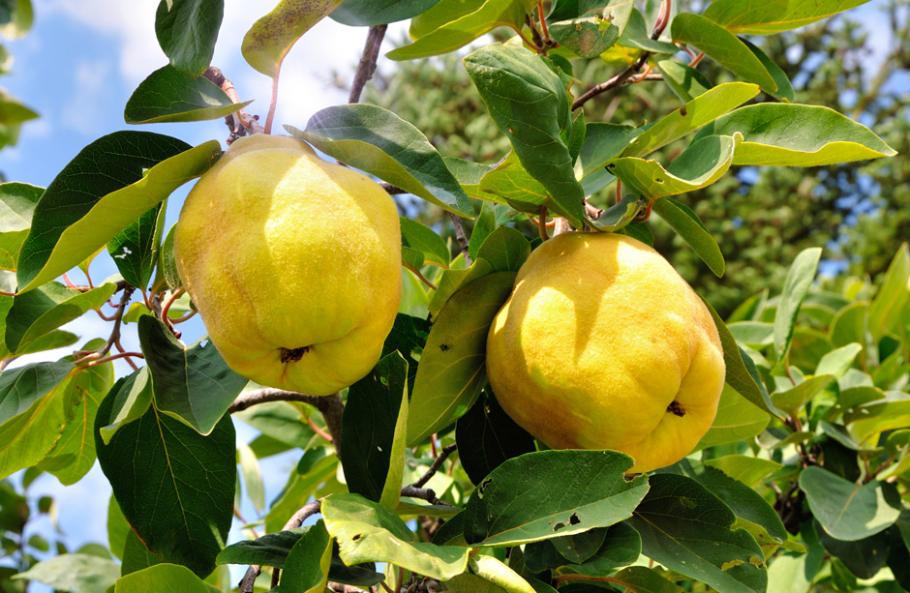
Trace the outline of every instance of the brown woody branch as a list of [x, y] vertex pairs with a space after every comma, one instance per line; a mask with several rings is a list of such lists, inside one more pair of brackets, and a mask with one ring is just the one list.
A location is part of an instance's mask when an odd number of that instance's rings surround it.
[[[607, 92], [631, 81], [632, 77], [640, 72], [652, 54], [645, 50], [637, 60], [623, 71], [607, 80], [594, 86], [577, 98], [572, 105], [573, 110], [580, 108], [589, 100], [599, 95]], [[659, 38], [669, 22], [673, 0], [663, 0], [660, 11], [650, 37], [655, 40]], [[649, 79], [646, 77], [641, 80]]]
[[[230, 134], [226, 142], [230, 144], [240, 137], [265, 131], [258, 122], [258, 116], [250, 115], [241, 109], [225, 117], [225, 123], [229, 130]], [[218, 86], [230, 98], [233, 103], [241, 103], [240, 98], [233, 84], [223, 73], [220, 69], [211, 65], [205, 72], [203, 76]]]
[[306, 403], [315, 407], [322, 413], [336, 451], [340, 451], [341, 444], [342, 422], [344, 407], [338, 394], [327, 396], [315, 396], [277, 389], [269, 388], [265, 388], [247, 393], [237, 398], [229, 407], [228, 412], [232, 414], [245, 410], [253, 406], [269, 402], [280, 401], [290, 401]]
[[387, 29], [387, 25], [383, 24], [381, 25], [375, 25], [370, 27], [359, 64], [352, 83], [349, 98], [349, 103], [359, 103], [365, 85], [372, 77], [376, 69], [379, 51]]

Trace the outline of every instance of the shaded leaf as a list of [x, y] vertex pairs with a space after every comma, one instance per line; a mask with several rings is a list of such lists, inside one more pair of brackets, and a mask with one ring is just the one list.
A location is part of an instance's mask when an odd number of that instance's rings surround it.
[[728, 443], [744, 442], [761, 433], [768, 425], [771, 417], [763, 410], [756, 406], [726, 383], [722, 392], [716, 417], [709, 430], [699, 442], [696, 448], [701, 449]]
[[511, 293], [515, 272], [495, 272], [472, 282], [459, 289], [447, 302], [434, 322], [420, 361], [411, 398], [408, 416], [407, 443], [411, 445], [418, 443], [460, 417], [473, 405], [485, 382], [485, 357], [487, 332], [497, 311]]
[[799, 484], [804, 493], [814, 516], [828, 534], [837, 539], [847, 541], [855, 541], [869, 537], [886, 529], [895, 523], [900, 515], [900, 504], [893, 486], [874, 481], [863, 484], [853, 483], [827, 470], [814, 466], [802, 470], [799, 479]]
[[234, 103], [222, 89], [204, 77], [186, 73], [169, 65], [155, 71], [142, 81], [130, 97], [125, 106], [124, 117], [125, 121], [130, 124], [201, 121], [221, 118], [238, 111], [252, 102]]
[[247, 379], [235, 373], [230, 369], [210, 342], [185, 349], [181, 342], [156, 318], [144, 315], [139, 321], [139, 339], [152, 378], [156, 408], [161, 411], [183, 422], [203, 435], [210, 433], [247, 383]]
[[332, 541], [325, 529], [324, 523], [320, 520], [306, 531], [292, 547], [287, 557], [280, 585], [280, 593], [321, 593], [325, 590], [329, 575], [329, 570], [332, 554]]
[[223, 0], [162, 0], [159, 4], [156, 15], [155, 28], [159, 44], [175, 69], [194, 75], [201, 75], [210, 64], [223, 16]]
[[344, 24], [352, 26], [369, 26], [390, 23], [408, 19], [421, 13], [435, 5], [440, 0], [342, 0], [341, 4], [329, 15], [332, 19]]
[[26, 237], [31, 224], [33, 212], [36, 204], [43, 193], [44, 189], [39, 187], [23, 183], [14, 182], [0, 183], [0, 269], [16, 270], [20, 248]]
[[745, 530], [731, 528], [736, 517], [729, 508], [701, 484], [687, 477], [671, 474], [651, 475], [651, 490], [637, 509], [630, 523], [641, 535], [644, 553], [667, 568], [707, 584], [720, 593], [762, 593], [766, 590], [767, 578], [761, 548]]
[[669, 198], [658, 200], [654, 203], [653, 210], [686, 242], [717, 277], [722, 277], [725, 272], [726, 264], [717, 242], [693, 211], [684, 204], [674, 199]]
[[[232, 521], [234, 492], [236, 483], [235, 434], [230, 418], [222, 419], [208, 436], [203, 436], [180, 422], [161, 413], [151, 405], [143, 416], [119, 429], [107, 445], [96, 435], [97, 457], [124, 515], [147, 548], [163, 560], [179, 562], [200, 575], [208, 575], [215, 566], [215, 558], [223, 546]], [[109, 397], [103, 401], [96, 418], [96, 428], [111, 423], [114, 400]]]
[[492, 546], [514, 545], [579, 533], [593, 528], [609, 526], [628, 518], [647, 492], [648, 486], [645, 475], [626, 481], [624, 474], [633, 465], [630, 457], [613, 451], [559, 451], [553, 450], [527, 454], [507, 460], [489, 474], [473, 493], [466, 508], [465, 525], [465, 538], [470, 543]]
[[787, 274], [777, 308], [774, 321], [774, 346], [779, 358], [783, 358], [788, 351], [792, 338], [797, 315], [800, 307], [807, 294], [816, 274], [822, 251], [822, 248], [807, 248], [797, 255]]
[[147, 287], [158, 258], [158, 252], [166, 209], [163, 202], [139, 217], [137, 221], [116, 235], [108, 244], [108, 251], [125, 281], [136, 287]]
[[493, 396], [479, 398], [466, 414], [459, 419], [456, 426], [456, 439], [461, 464], [473, 484], [478, 484], [494, 469], [508, 459], [535, 450], [534, 438], [513, 421], [502, 409]]

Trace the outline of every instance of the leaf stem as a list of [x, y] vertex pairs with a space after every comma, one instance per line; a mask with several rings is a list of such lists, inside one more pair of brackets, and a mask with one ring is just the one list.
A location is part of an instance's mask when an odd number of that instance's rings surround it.
[[279, 89], [279, 84], [282, 64], [279, 63], [276, 68], [272, 83], [272, 90], [269, 108], [264, 128], [264, 134], [271, 134], [275, 113], [277, 108]]

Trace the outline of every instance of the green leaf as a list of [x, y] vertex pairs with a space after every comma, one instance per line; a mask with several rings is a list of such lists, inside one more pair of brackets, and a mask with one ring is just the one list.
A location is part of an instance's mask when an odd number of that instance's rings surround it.
[[487, 333], [494, 316], [511, 293], [515, 272], [496, 272], [472, 282], [459, 289], [447, 302], [435, 320], [421, 357], [411, 397], [407, 429], [407, 443], [413, 446], [460, 417], [473, 405], [485, 382], [485, 357]]
[[407, 217], [401, 217], [400, 221], [402, 237], [404, 246], [414, 249], [421, 253], [425, 262], [448, 268], [450, 257], [449, 250], [444, 240], [438, 234], [428, 227]]
[[766, 388], [759, 375], [754, 363], [738, 345], [724, 322], [711, 305], [707, 301], [703, 301], [710, 311], [722, 343], [726, 373], [725, 380], [727, 384], [757, 407], [777, 417], [783, 417], [784, 413], [775, 406], [771, 400]]
[[490, 265], [493, 272], [518, 272], [530, 254], [531, 250], [530, 244], [520, 232], [512, 228], [503, 226], [498, 228], [488, 235], [477, 252], [477, 258], [487, 261]]
[[862, 346], [857, 343], [852, 343], [829, 352], [822, 357], [815, 371], [815, 375], [823, 375], [827, 374], [832, 376], [836, 379], [840, 379], [850, 368], [855, 358], [862, 350]]
[[242, 478], [245, 494], [256, 511], [260, 513], [265, 509], [265, 489], [260, 466], [258, 459], [250, 447], [246, 443], [238, 442], [237, 449], [238, 464]]
[[769, 535], [779, 542], [783, 542], [789, 538], [783, 523], [775, 510], [767, 503], [763, 497], [752, 488], [717, 469], [711, 467], [707, 467], [693, 477], [708, 490], [724, 502], [734, 513], [738, 517], [759, 526]]
[[405, 456], [403, 433], [407, 424], [408, 408], [408, 363], [397, 351], [383, 357], [370, 373], [350, 388], [344, 412], [342, 428], [345, 437], [342, 441], [340, 454], [349, 491], [381, 503], [388, 508], [395, 508], [402, 485]]
[[722, 392], [717, 414], [711, 427], [698, 444], [696, 450], [728, 443], [744, 442], [761, 433], [768, 425], [770, 421], [770, 416], [739, 393], [727, 383]]
[[206, 171], [219, 151], [218, 142], [211, 141], [194, 148], [176, 139], [147, 132], [115, 132], [88, 145], [54, 179], [36, 206], [32, 228], [22, 247], [18, 272], [21, 293], [43, 284], [77, 265], [142, 215], [163, 200], [176, 188]]
[[855, 541], [869, 537], [886, 529], [896, 522], [901, 512], [900, 503], [895, 488], [874, 480], [865, 484], [853, 483], [827, 470], [814, 466], [802, 470], [799, 479], [799, 486], [803, 491], [813, 515], [828, 534], [837, 539], [845, 541]]
[[[437, 289], [433, 294], [428, 305], [430, 317], [435, 320], [442, 309], [456, 291], [470, 283], [493, 273], [491, 264], [479, 256], [474, 258], [472, 264], [466, 268], [459, 268], [455, 266], [443, 272], [437, 284]], [[463, 263], [459, 255], [454, 262]]]
[[572, 125], [568, 96], [562, 80], [539, 56], [520, 46], [508, 45], [490, 45], [474, 51], [464, 58], [464, 63], [488, 110], [500, 129], [507, 135], [523, 167], [548, 190], [553, 203], [553, 208], [578, 227], [584, 217], [584, 191], [574, 175], [573, 162], [564, 134]]
[[[154, 406], [150, 406], [143, 416], [119, 429], [107, 445], [96, 432], [97, 455], [102, 469], [125, 516], [146, 547], [164, 561], [180, 562], [202, 576], [208, 575], [215, 566], [215, 558], [222, 548], [232, 521], [236, 477], [234, 428], [229, 417], [221, 420], [208, 436], [203, 436], [180, 422], [160, 413]], [[114, 398], [108, 397], [101, 404], [96, 421], [97, 429], [113, 421]]]
[[119, 428], [139, 418], [145, 414], [152, 401], [153, 393], [148, 367], [146, 366], [133, 373], [120, 379], [111, 389], [108, 396], [113, 402], [107, 425], [100, 426], [98, 432], [100, 437], [107, 444]]
[[374, 105], [358, 104], [329, 107], [314, 114], [303, 131], [289, 126], [285, 127], [291, 134], [312, 144], [321, 151], [454, 213], [473, 218], [473, 208], [469, 200], [437, 151], [417, 128], [390, 111]]
[[803, 250], [795, 259], [787, 274], [777, 308], [774, 321], [774, 344], [778, 357], [782, 359], [788, 351], [792, 338], [795, 324], [799, 309], [809, 290], [816, 274], [821, 255], [823, 249], [815, 247]]
[[138, 220], [115, 236], [108, 244], [108, 251], [121, 274], [130, 285], [138, 287], [147, 287], [158, 258], [158, 251], [166, 213], [165, 202], [162, 203], [141, 215]]
[[76, 553], [74, 554], [64, 554], [39, 562], [26, 571], [18, 574], [12, 578], [39, 582], [58, 590], [82, 593], [103, 593], [116, 582], [120, 575], [120, 566], [112, 560], [86, 554]]
[[45, 190], [39, 187], [17, 182], [0, 183], [0, 269], [16, 270], [20, 248], [26, 237], [31, 224], [33, 212], [36, 204]]
[[330, 14], [330, 18], [338, 22], [351, 26], [370, 26], [395, 22], [408, 19], [424, 12], [436, 4], [440, 0], [342, 0], [341, 4]]
[[70, 289], [59, 283], [51, 282], [34, 291], [14, 297], [12, 306], [6, 318], [6, 346], [11, 353], [23, 352], [37, 340], [63, 325], [78, 318], [91, 309], [99, 309], [116, 290], [116, 284], [108, 283], [86, 292]]
[[[622, 152], [622, 156], [644, 156], [710, 123], [756, 96], [759, 92], [759, 87], [753, 84], [742, 82], [730, 82], [713, 87], [662, 118], [636, 137]], [[733, 136], [733, 132], [727, 133], [719, 130], [712, 133], [719, 135]]]
[[5, 371], [0, 376], [0, 480], [19, 470], [38, 464], [55, 445], [66, 423], [65, 392], [69, 377], [74, 367], [70, 361], [60, 361], [53, 363], [36, 363]]
[[585, 138], [581, 148], [575, 170], [581, 169], [582, 175], [582, 183], [586, 195], [592, 194], [604, 187], [613, 180], [613, 176], [604, 168], [607, 164], [620, 155], [626, 147], [641, 131], [637, 128], [629, 126], [594, 122], [587, 125]]
[[638, 593], [679, 593], [681, 590], [678, 586], [663, 576], [656, 570], [642, 566], [633, 566], [624, 569], [618, 572], [612, 577], [616, 583], [626, 587], [627, 591]]
[[766, 478], [781, 468], [781, 464], [771, 460], [745, 455], [735, 454], [704, 460], [706, 466], [713, 467], [723, 472], [728, 476], [753, 488], [754, 488]]
[[247, 379], [233, 372], [224, 361], [213, 345], [209, 342], [185, 349], [180, 341], [156, 317], [144, 316], [139, 319], [139, 340], [151, 374], [157, 409], [181, 421], [201, 434], [205, 435], [210, 433], [247, 383]]
[[684, 204], [674, 199], [668, 198], [654, 201], [653, 209], [695, 252], [699, 257], [717, 277], [722, 277], [725, 272], [725, 260], [717, 242], [693, 211]]
[[774, 80], [777, 86], [777, 90], [771, 93], [776, 98], [786, 101], [793, 101], [795, 98], [795, 92], [787, 75], [780, 66], [764, 53], [762, 50], [747, 39], [740, 39], [762, 64]]
[[169, 231], [160, 247], [158, 254], [158, 274], [165, 282], [166, 286], [172, 290], [175, 290], [184, 286], [177, 270], [173, 247], [176, 227], [175, 224]]
[[291, 549], [286, 560], [280, 586], [281, 593], [321, 593], [325, 590], [329, 576], [329, 569], [332, 557], [332, 541], [325, 529], [324, 523], [320, 520], [306, 531], [294, 545]]
[[742, 134], [745, 139], [737, 145], [733, 165], [753, 165], [813, 167], [893, 156], [897, 153], [873, 132], [864, 126], [827, 107], [779, 103], [761, 103], [740, 108], [721, 118], [705, 129], [701, 134]]
[[651, 35], [644, 17], [638, 9], [633, 9], [630, 13], [622, 35], [618, 43], [624, 47], [634, 48], [656, 54], [674, 54], [679, 50], [675, 45], [663, 41], [652, 39]]
[[79, 481], [90, 471], [96, 459], [94, 435], [93, 434], [96, 414], [101, 401], [108, 393], [114, 381], [114, 369], [110, 362], [85, 369], [74, 375], [67, 385], [65, 395], [68, 401], [68, 420], [59, 440], [38, 467], [57, 477], [64, 486], [72, 485]]
[[[608, 528], [602, 544], [595, 554], [581, 562], [575, 562], [582, 557], [568, 553], [565, 544], [566, 540], [574, 540], [585, 535], [605, 531], [601, 529], [566, 538], [558, 538], [533, 544], [526, 546], [526, 550], [533, 546], [542, 546], [551, 545], [564, 559], [577, 563], [566, 565], [559, 572], [568, 572], [596, 577], [633, 563], [640, 558], [641, 550], [641, 539], [638, 533], [626, 523], [619, 523]], [[557, 564], [563, 565], [564, 561]]]
[[766, 590], [767, 578], [761, 548], [746, 531], [732, 528], [735, 518], [734, 513], [705, 487], [690, 478], [672, 474], [651, 475], [651, 489], [629, 523], [641, 534], [644, 554], [671, 570], [705, 583], [720, 593], [762, 593]]
[[218, 554], [216, 561], [219, 565], [225, 564], [248, 565], [259, 565], [283, 568], [287, 559], [289, 552], [309, 528], [287, 530], [266, 534], [254, 540], [237, 542], [226, 547]]
[[210, 64], [223, 16], [223, 0], [161, 0], [157, 10], [155, 24], [156, 34], [161, 47], [175, 69], [195, 76], [202, 74]]
[[703, 15], [734, 33], [748, 35], [768, 35], [804, 26], [865, 3], [870, 0], [714, 0]]
[[8, 14], [3, 19], [3, 25], [0, 29], [0, 35], [10, 39], [15, 39], [24, 35], [31, 29], [34, 20], [32, 3], [31, 0], [6, 0]]
[[267, 533], [282, 529], [288, 519], [315, 494], [318, 489], [333, 479], [338, 469], [338, 455], [324, 455], [324, 450], [320, 449], [305, 453], [296, 471], [292, 473], [287, 485], [277, 500], [273, 502], [266, 517], [265, 526]]
[[619, 39], [619, 28], [609, 21], [595, 17], [588, 17], [575, 20], [554, 23], [549, 26], [550, 36], [563, 48], [567, 48], [580, 57], [589, 58], [595, 58], [608, 49]]
[[465, 537], [469, 543], [491, 546], [513, 545], [580, 533], [593, 528], [609, 526], [627, 519], [648, 490], [647, 477], [641, 476], [627, 481], [624, 476], [633, 463], [625, 454], [609, 451], [561, 451], [553, 450], [527, 454], [507, 460], [488, 475], [473, 493], [466, 508]]
[[507, 565], [493, 556], [479, 554], [471, 557], [469, 561], [469, 568], [471, 573], [493, 584], [508, 593], [536, 593], [535, 589], [520, 575]]
[[657, 67], [663, 76], [663, 80], [670, 88], [673, 93], [683, 102], [687, 102], [709, 90], [713, 85], [697, 70], [672, 59], [668, 59], [657, 62]]
[[186, 567], [173, 564], [159, 564], [132, 573], [119, 579], [113, 589], [113, 593], [161, 593], [165, 591], [169, 593], [218, 593], [216, 589], [211, 588], [195, 575]]
[[821, 392], [830, 384], [835, 380], [835, 376], [827, 375], [808, 376], [801, 382], [789, 389], [775, 392], [771, 395], [773, 403], [784, 411], [791, 413], [797, 413], [804, 405]]
[[878, 340], [887, 333], [899, 331], [902, 312], [910, 301], [910, 250], [907, 243], [903, 243], [898, 250], [891, 262], [883, 278], [880, 282], [880, 287], [869, 308], [868, 319], [868, 329], [874, 339]]
[[484, 199], [491, 200], [490, 196], [495, 196], [500, 203], [505, 203], [518, 210], [527, 212], [538, 213], [541, 206], [556, 207], [550, 198], [547, 188], [524, 168], [515, 152], [511, 150], [494, 168], [486, 172], [480, 180], [478, 187]]
[[674, 18], [671, 25], [671, 34], [674, 42], [695, 46], [721, 65], [743, 80], [756, 83], [768, 92], [773, 94], [778, 91], [777, 82], [762, 62], [747, 45], [733, 34], [704, 16], [690, 13], [680, 13]]
[[131, 533], [129, 525], [122, 513], [115, 498], [112, 494], [109, 499], [106, 527], [108, 538], [108, 545], [113, 556], [119, 559], [123, 558], [128, 536]]
[[348, 566], [366, 562], [385, 562], [396, 565], [419, 574], [440, 580], [448, 580], [466, 571], [470, 549], [462, 546], [442, 546], [417, 541], [416, 535], [391, 511], [356, 494], [334, 494], [323, 500], [321, 508], [327, 531], [338, 541], [340, 557]]
[[277, 6], [270, 12], [256, 21], [243, 38], [241, 49], [243, 57], [253, 68], [261, 73], [274, 78], [280, 70], [282, 62], [297, 40], [323, 18], [328, 15], [340, 4], [342, 0], [280, 0]]
[[[478, 7], [471, 12], [461, 15], [416, 38], [415, 42], [398, 48], [386, 54], [389, 59], [401, 61], [427, 57], [452, 52], [464, 46], [499, 26], [508, 26], [517, 31], [521, 30], [524, 24], [524, 18], [531, 2], [527, 0], [484, 0], [480, 2], [471, 2]], [[443, 9], [445, 0], [436, 6]]]
[[633, 157], [622, 157], [615, 160], [606, 167], [612, 173], [617, 176], [634, 191], [651, 200], [658, 198], [691, 192], [713, 184], [726, 174], [732, 163], [736, 142], [732, 136], [706, 136], [693, 142], [668, 168], [664, 168], [658, 161]]
[[125, 106], [124, 117], [126, 123], [135, 124], [173, 122], [188, 122], [218, 119], [231, 114], [248, 105], [252, 102], [234, 103], [222, 89], [204, 77], [186, 73], [168, 65], [157, 70], [143, 80], [130, 97]]
[[456, 439], [459, 457], [462, 466], [473, 484], [478, 484], [494, 469], [507, 460], [522, 454], [535, 451], [534, 438], [513, 421], [502, 409], [493, 396], [479, 398], [466, 414], [458, 419], [456, 427]]

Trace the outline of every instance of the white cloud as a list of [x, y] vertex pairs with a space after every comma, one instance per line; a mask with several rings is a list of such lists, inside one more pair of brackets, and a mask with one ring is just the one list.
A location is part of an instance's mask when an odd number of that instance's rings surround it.
[[74, 88], [79, 90], [71, 95], [71, 100], [66, 103], [60, 115], [61, 123], [67, 128], [85, 135], [93, 135], [97, 130], [98, 122], [105, 119], [104, 106], [102, 102], [110, 74], [111, 65], [105, 61], [90, 61], [82, 60], [77, 63], [73, 73], [74, 79]]

